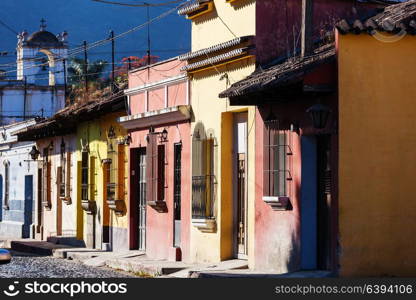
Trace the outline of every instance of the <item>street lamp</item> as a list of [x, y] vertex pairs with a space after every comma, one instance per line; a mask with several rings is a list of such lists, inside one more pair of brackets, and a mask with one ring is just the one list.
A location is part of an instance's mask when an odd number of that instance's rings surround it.
[[320, 103], [318, 103], [308, 108], [306, 112], [309, 114], [312, 120], [314, 128], [317, 129], [321, 129], [325, 128], [330, 115], [332, 111], [329, 107], [324, 105]]

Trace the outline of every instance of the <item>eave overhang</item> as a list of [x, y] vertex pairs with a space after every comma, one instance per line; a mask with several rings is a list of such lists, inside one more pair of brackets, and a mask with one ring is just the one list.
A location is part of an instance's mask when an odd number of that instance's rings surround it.
[[146, 128], [154, 127], [167, 124], [178, 123], [188, 121], [191, 119], [191, 105], [180, 105], [178, 106], [170, 107], [158, 110], [141, 113], [133, 115], [126, 116], [118, 118], [118, 122], [125, 128], [130, 131], [134, 130], [138, 130]]
[[196, 0], [192, 1], [188, 4], [183, 6], [178, 10], [178, 14], [181, 15], [185, 15], [187, 19], [191, 19], [191, 20], [208, 13], [213, 11], [214, 9], [214, 1], [212, 0]]
[[188, 73], [194, 73], [221, 66], [222, 65], [232, 63], [247, 58], [254, 57], [254, 36], [242, 36], [229, 41], [196, 51], [187, 53], [183, 55], [179, 56], [179, 60], [186, 61], [189, 63], [180, 69]]

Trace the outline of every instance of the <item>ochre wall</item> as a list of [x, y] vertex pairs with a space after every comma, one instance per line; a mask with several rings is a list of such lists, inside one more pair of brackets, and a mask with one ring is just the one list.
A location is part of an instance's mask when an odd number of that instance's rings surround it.
[[339, 135], [339, 208], [340, 252], [340, 276], [416, 276], [416, 259], [414, 245], [416, 214], [416, 204], [414, 197], [416, 190], [414, 179], [416, 163], [415, 149], [416, 145], [416, 135], [414, 131], [416, 114], [415, 98], [416, 92], [416, 80], [413, 75], [416, 68], [416, 58], [415, 53], [416, 37], [408, 35], [396, 43], [381, 42], [366, 34], [361, 35], [339, 35]]

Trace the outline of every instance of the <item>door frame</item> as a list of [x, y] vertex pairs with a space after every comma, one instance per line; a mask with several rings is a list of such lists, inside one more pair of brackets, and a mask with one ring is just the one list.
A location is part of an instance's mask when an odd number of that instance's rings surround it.
[[[232, 173], [233, 177], [232, 181], [233, 185], [233, 247], [234, 257], [240, 259], [248, 259], [248, 179], [248, 129], [248, 111], [233, 113], [233, 142], [232, 160], [233, 169]], [[243, 146], [245, 151], [244, 156], [245, 154], [244, 162], [245, 166], [244, 194], [245, 199], [244, 200], [244, 254], [239, 251], [238, 233], [239, 235], [239, 226], [238, 222], [239, 218], [238, 187], [238, 178], [239, 158], [240, 154], [238, 150], [239, 146]], [[238, 123], [245, 123], [245, 131], [243, 140], [239, 140], [239, 134]]]
[[129, 165], [130, 169], [129, 184], [129, 250], [135, 250], [139, 249], [139, 209], [139, 185], [135, 183], [139, 182], [140, 174], [140, 161], [139, 156], [142, 155], [146, 156], [146, 147], [136, 147], [130, 148], [129, 155]]

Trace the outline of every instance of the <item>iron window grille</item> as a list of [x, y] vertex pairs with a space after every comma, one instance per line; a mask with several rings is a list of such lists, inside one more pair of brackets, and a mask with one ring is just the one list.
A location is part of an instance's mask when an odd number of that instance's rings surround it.
[[288, 197], [289, 191], [287, 182], [292, 180], [289, 164], [288, 156], [293, 154], [288, 143], [288, 130], [280, 130], [279, 125], [279, 121], [273, 118], [269, 118], [265, 123], [264, 168], [264, 196], [271, 197]]
[[214, 219], [214, 186], [215, 182], [214, 169], [214, 139], [201, 137], [199, 133], [196, 133], [193, 138], [193, 151], [192, 157], [193, 161], [192, 190], [192, 219]]

